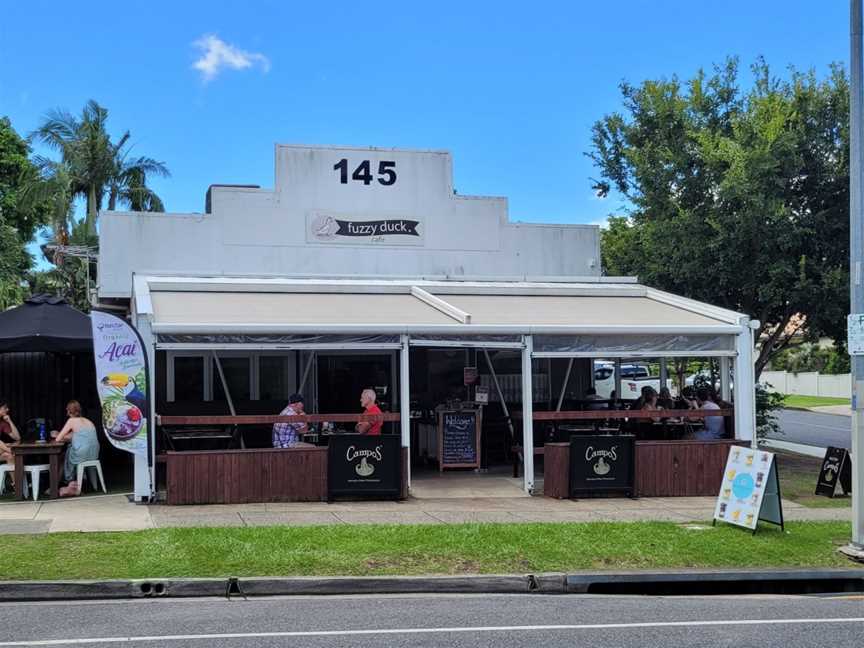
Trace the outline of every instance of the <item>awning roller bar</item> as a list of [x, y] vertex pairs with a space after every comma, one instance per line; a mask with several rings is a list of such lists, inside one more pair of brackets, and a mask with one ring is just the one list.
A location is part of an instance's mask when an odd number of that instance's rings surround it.
[[410, 325], [399, 324], [369, 325], [296, 324], [290, 325], [245, 323], [231, 324], [165, 323], [153, 322], [153, 333], [160, 334], [312, 334], [318, 335], [341, 334], [373, 334], [476, 335], [556, 335], [579, 334], [609, 335], [616, 334], [667, 334], [671, 335], [690, 334], [739, 334], [743, 327], [735, 325], [561, 325], [526, 326], [522, 325]]

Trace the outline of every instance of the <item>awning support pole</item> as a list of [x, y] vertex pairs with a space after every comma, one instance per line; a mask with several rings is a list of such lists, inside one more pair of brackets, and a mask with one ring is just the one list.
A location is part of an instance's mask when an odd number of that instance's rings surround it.
[[411, 452], [410, 445], [411, 429], [410, 414], [411, 410], [410, 405], [410, 356], [409, 335], [401, 335], [402, 348], [400, 352], [400, 415], [401, 446], [408, 449], [408, 455], [409, 459], [405, 468], [407, 471], [406, 480], [410, 492], [411, 484], [411, 473], [410, 460]]
[[736, 344], [737, 356], [735, 360], [734, 387], [735, 438], [750, 441], [752, 446], [757, 448], [757, 440], [755, 432], [755, 380], [753, 339], [752, 332], [748, 325], [748, 321], [745, 317], [742, 322], [743, 330], [736, 338]]
[[311, 351], [306, 365], [304, 371], [298, 390], [298, 392], [302, 394], [304, 389], [316, 355], [315, 351]]
[[727, 357], [720, 357], [720, 383], [721, 399], [727, 403], [731, 402], [730, 377], [730, 359]]
[[660, 378], [659, 385], [661, 389], [668, 386], [668, 372], [667, 359], [664, 357], [660, 359], [659, 366], [660, 364], [659, 371]]
[[[571, 357], [569, 360], [564, 380], [559, 397], [556, 408], [555, 412], [560, 412], [568, 385], [569, 385], [569, 381], [574, 362], [574, 358]], [[550, 374], [551, 377], [551, 371]]]
[[[215, 351], [211, 351], [212, 356], [217, 369], [226, 398], [230, 413], [232, 416], [236, 416], [236, 412], [230, 392], [219, 357]], [[241, 449], [245, 449], [245, 443], [242, 432], [239, 435]]]
[[532, 364], [533, 338], [530, 334], [523, 337], [525, 345], [522, 351], [522, 389], [523, 451], [524, 489], [527, 494], [533, 494], [534, 486], [533, 404], [533, 384]]
[[483, 352], [494, 384], [504, 413], [506, 422], [511, 435], [511, 439], [515, 442], [515, 431], [507, 404], [496, 373], [487, 349], [483, 348]]

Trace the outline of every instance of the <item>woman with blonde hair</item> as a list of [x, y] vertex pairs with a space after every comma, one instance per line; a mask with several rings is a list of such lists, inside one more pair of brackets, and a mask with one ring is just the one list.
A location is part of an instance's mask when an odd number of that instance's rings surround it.
[[76, 496], [80, 494], [81, 486], [77, 481], [76, 473], [78, 464], [87, 461], [98, 460], [100, 448], [95, 426], [92, 421], [83, 416], [80, 403], [73, 399], [66, 405], [67, 422], [59, 433], [51, 432], [55, 442], [63, 443], [68, 442], [69, 446], [66, 452], [64, 467], [64, 475], [68, 485], [60, 489], [59, 493], [60, 497], [71, 496]]

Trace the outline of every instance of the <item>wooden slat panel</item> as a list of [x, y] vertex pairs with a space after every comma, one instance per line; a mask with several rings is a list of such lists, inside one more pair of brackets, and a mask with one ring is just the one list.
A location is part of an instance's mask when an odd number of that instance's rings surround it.
[[[722, 409], [718, 410], [662, 410], [658, 411], [642, 410], [611, 410], [571, 411], [535, 411], [532, 417], [534, 421], [585, 420], [630, 419], [679, 418], [681, 417], [699, 419], [709, 416], [732, 416], [735, 411], [731, 409]], [[514, 412], [513, 417], [518, 418], [519, 414]]]
[[169, 504], [198, 504], [297, 501], [326, 501], [326, 447], [277, 450], [170, 452], [166, 455]]
[[653, 497], [674, 496], [713, 496], [718, 493], [722, 480], [723, 472], [730, 446], [747, 442], [728, 440], [718, 441], [636, 441], [637, 492], [639, 496]]
[[[243, 415], [193, 416], [157, 415], [157, 424], [166, 426], [175, 425], [254, 425], [271, 424], [283, 422], [287, 423], [358, 422], [400, 422], [400, 413], [383, 413], [381, 414], [321, 414], [287, 415]], [[714, 415], [719, 415], [715, 410]]]
[[570, 443], [546, 443], [544, 447], [544, 495], [560, 499], [569, 497]]

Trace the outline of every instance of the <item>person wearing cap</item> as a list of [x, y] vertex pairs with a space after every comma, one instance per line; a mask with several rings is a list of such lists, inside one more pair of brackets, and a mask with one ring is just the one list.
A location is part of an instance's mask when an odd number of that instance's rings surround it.
[[[279, 422], [274, 424], [272, 434], [272, 442], [274, 448], [290, 448], [302, 444], [302, 435], [307, 432], [307, 424], [295, 422]], [[287, 416], [300, 415], [304, 413], [304, 399], [301, 394], [295, 393], [290, 396], [288, 400], [288, 405], [280, 412], [280, 416]]]

